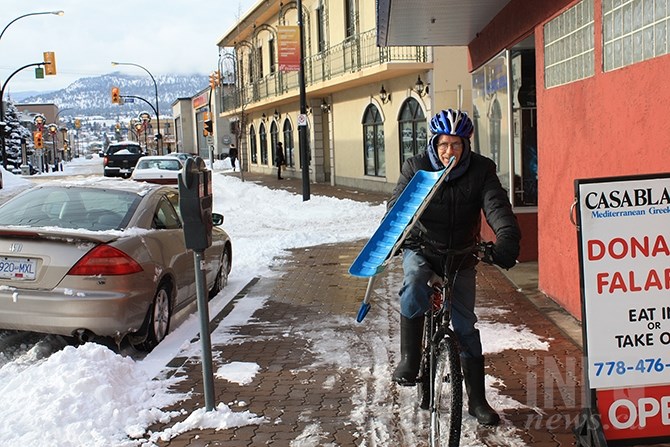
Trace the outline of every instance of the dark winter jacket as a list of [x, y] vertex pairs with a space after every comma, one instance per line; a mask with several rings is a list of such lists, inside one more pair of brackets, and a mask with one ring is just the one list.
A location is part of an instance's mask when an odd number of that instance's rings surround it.
[[282, 145], [277, 145], [276, 149], [275, 150], [275, 157], [274, 161], [277, 166], [280, 166], [285, 164], [285, 158], [284, 151]]
[[[496, 173], [496, 167], [493, 161], [471, 151], [469, 168], [459, 177], [445, 182], [438, 189], [403, 245], [404, 248], [417, 249], [424, 245], [453, 249], [463, 249], [480, 241], [481, 219], [482, 210], [489, 225], [496, 234], [496, 246], [493, 259], [497, 250], [498, 264], [506, 268], [512, 267], [518, 256], [521, 233], [506, 192], [503, 188]], [[407, 160], [402, 167], [400, 177], [388, 203], [389, 210], [418, 170], [433, 171], [428, 155], [424, 152]], [[469, 257], [460, 268], [476, 265], [474, 257]]]

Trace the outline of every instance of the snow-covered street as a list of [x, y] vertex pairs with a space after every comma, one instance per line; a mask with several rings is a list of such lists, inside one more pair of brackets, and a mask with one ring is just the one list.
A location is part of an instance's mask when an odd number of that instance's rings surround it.
[[[145, 358], [138, 360], [116, 354], [104, 346], [92, 344], [66, 348], [43, 357], [39, 347], [0, 358], [0, 445], [92, 447], [162, 446], [194, 428], [208, 434], [219, 429], [223, 440], [236, 427], [257, 426], [283, 433], [299, 422], [302, 429], [284, 444], [296, 447], [344, 445], [343, 438], [364, 446], [423, 445], [427, 417], [413, 408], [416, 390], [392, 385], [390, 378], [398, 353], [398, 315], [395, 298], [401, 278], [397, 265], [389, 269], [377, 286], [373, 308], [363, 324], [355, 323], [356, 310], [336, 298], [343, 297], [358, 303], [366, 285], [346, 275], [346, 268], [363, 240], [371, 235], [385, 211], [385, 206], [315, 195], [308, 201], [286, 191], [271, 189], [250, 181], [243, 182], [218, 162], [214, 167], [214, 210], [225, 215], [224, 227], [233, 240], [233, 267], [227, 287], [210, 302], [210, 317], [225, 315], [212, 335], [217, 393], [227, 399], [217, 400], [215, 412], [204, 412], [201, 391], [192, 390], [200, 371], [194, 363], [200, 353], [198, 315], [191, 315]], [[497, 294], [520, 295], [508, 284], [498, 289], [488, 283], [480, 295], [479, 324], [486, 355], [496, 363], [488, 377], [491, 404], [504, 413], [502, 426], [482, 433], [473, 417], [464, 415], [462, 446], [494, 445], [507, 446], [530, 445], [521, 428], [523, 421], [505, 414], [543, 415], [547, 395], [541, 395], [537, 381], [547, 374], [554, 330], [535, 329], [514, 312], [515, 301], [503, 302]], [[536, 368], [535, 389], [530, 376], [522, 378], [525, 383], [506, 383], [495, 375], [514, 354], [519, 365], [509, 365], [511, 369]], [[62, 175], [102, 175], [99, 158], [69, 162]], [[296, 414], [276, 412], [283, 402], [268, 403], [268, 389], [276, 390], [287, 386], [286, 406], [297, 404], [303, 410]], [[0, 198], [14, 194], [30, 181], [5, 172]], [[327, 430], [332, 417], [342, 421], [348, 435], [338, 435]], [[581, 403], [556, 395], [554, 404], [572, 411]], [[178, 371], [166, 366], [175, 358], [184, 359]], [[289, 393], [292, 384], [301, 384], [301, 397]], [[253, 278], [260, 278], [255, 287], [242, 290]], [[579, 381], [581, 370], [571, 371], [575, 383]], [[281, 345], [282, 340], [298, 340], [297, 345]], [[329, 405], [336, 405], [339, 412], [328, 413]], [[562, 366], [558, 373], [565, 374], [571, 365]], [[545, 419], [539, 418], [540, 429], [545, 431]], [[263, 348], [262, 359], [251, 356]], [[525, 399], [509, 397], [522, 391]]]

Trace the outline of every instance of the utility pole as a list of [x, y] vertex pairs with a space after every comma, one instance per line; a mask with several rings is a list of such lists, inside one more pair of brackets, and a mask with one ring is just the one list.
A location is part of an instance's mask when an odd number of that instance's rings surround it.
[[303, 201], [310, 200], [309, 161], [307, 143], [306, 101], [304, 64], [304, 40], [303, 19], [302, 0], [297, 0], [298, 20], [300, 47], [299, 91], [300, 103], [300, 113], [302, 119], [298, 121], [299, 131], [299, 148], [301, 156], [302, 187], [303, 195]]

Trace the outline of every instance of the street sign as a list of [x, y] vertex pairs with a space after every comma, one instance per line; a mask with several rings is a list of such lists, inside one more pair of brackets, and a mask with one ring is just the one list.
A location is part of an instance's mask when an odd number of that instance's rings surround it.
[[307, 115], [305, 114], [299, 114], [298, 117], [298, 126], [307, 126]]
[[133, 103], [136, 101], [134, 100], [136, 99], [132, 98], [125, 97], [124, 99], [124, 103]]

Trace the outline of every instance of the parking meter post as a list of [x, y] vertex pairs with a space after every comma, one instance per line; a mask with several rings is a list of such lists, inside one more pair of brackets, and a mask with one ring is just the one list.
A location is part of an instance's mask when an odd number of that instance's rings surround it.
[[179, 195], [179, 206], [184, 226], [183, 230], [186, 248], [194, 251], [194, 260], [197, 300], [200, 323], [200, 334], [202, 350], [203, 376], [206, 410], [211, 411], [214, 407], [214, 396], [211, 345], [209, 326], [208, 300], [203, 256], [205, 249], [212, 245], [212, 199], [211, 170], [207, 169], [201, 156], [194, 159], [188, 159], [178, 177]]
[[214, 389], [212, 359], [211, 346], [211, 340], [209, 328], [208, 295], [207, 295], [205, 274], [203, 267], [204, 263], [203, 251], [195, 249], [194, 254], [195, 273], [197, 296], [197, 304], [200, 322], [200, 332], [202, 356], [203, 379], [206, 411], [212, 411], [214, 408]]

